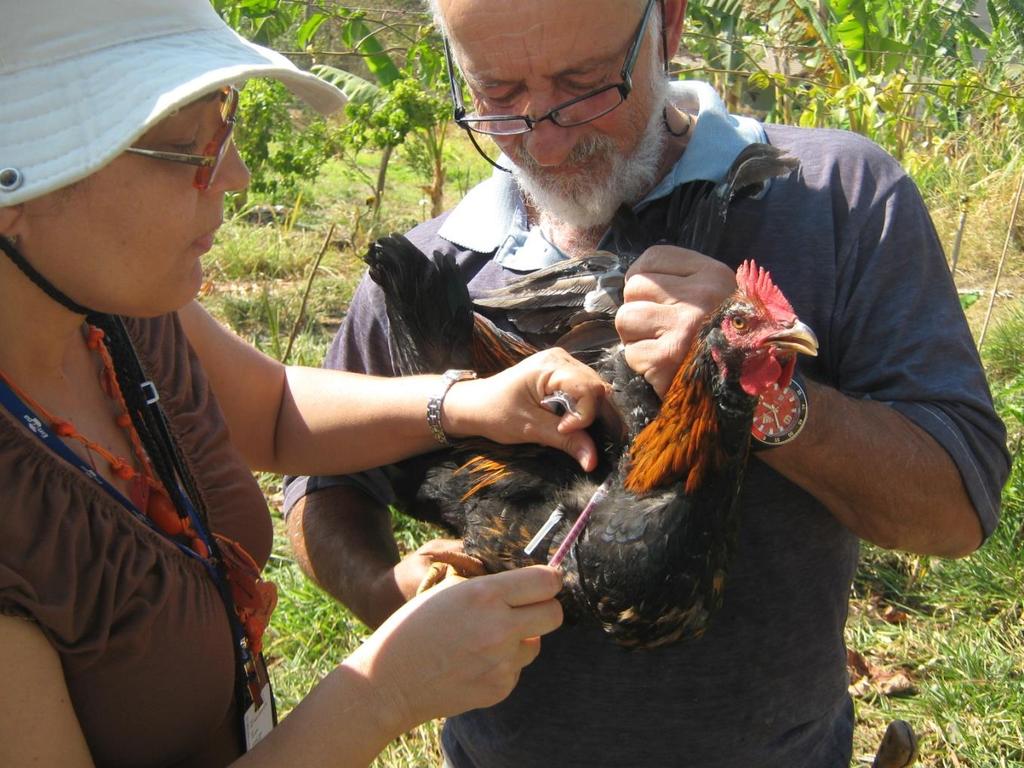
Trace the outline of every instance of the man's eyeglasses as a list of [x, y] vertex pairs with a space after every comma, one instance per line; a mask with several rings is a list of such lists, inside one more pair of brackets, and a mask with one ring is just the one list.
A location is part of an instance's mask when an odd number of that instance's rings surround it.
[[206, 190], [211, 186], [214, 180], [229, 146], [237, 112], [239, 95], [238, 90], [230, 86], [221, 91], [221, 117], [223, 122], [217, 129], [214, 135], [201, 154], [180, 153], [129, 147], [126, 151], [132, 153], [163, 160], [197, 166], [192, 185], [199, 190]]
[[526, 115], [477, 114], [473, 113], [467, 114], [460, 86], [457, 84], [455, 67], [448, 38], [444, 38], [444, 49], [454, 110], [454, 121], [466, 131], [477, 150], [489, 163], [502, 170], [506, 170], [489, 159], [477, 144], [474, 133], [496, 136], [507, 136], [523, 134], [532, 131], [536, 125], [548, 119], [556, 125], [566, 128], [577, 126], [593, 121], [611, 112], [625, 101], [632, 89], [631, 77], [642, 45], [644, 31], [652, 14], [655, 0], [648, 0], [626, 56], [620, 75], [620, 82], [602, 86], [558, 105], [540, 117], [532, 118]]

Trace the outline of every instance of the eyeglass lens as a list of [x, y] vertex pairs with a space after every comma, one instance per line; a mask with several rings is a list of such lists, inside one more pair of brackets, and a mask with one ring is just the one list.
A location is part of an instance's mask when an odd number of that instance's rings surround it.
[[[599, 91], [562, 105], [536, 120], [532, 121], [534, 125], [548, 118], [561, 127], [571, 127], [587, 123], [609, 113], [621, 104], [624, 99], [622, 89], [617, 86], [610, 86]], [[507, 119], [497, 119], [497, 115], [480, 116], [472, 114], [461, 119], [469, 128], [477, 132], [492, 135], [512, 135], [524, 133], [532, 130], [530, 122], [519, 116], [514, 116]]]
[[224, 99], [221, 109], [222, 122], [202, 153], [206, 157], [211, 158], [211, 162], [197, 167], [193, 185], [200, 190], [207, 190], [214, 181], [229, 147], [238, 105], [238, 91], [232, 87], [225, 91]]

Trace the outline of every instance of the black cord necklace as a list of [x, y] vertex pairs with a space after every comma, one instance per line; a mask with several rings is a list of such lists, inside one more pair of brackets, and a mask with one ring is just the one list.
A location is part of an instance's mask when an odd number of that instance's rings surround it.
[[92, 310], [74, 301], [56, 287], [30, 264], [7, 237], [0, 236], [0, 248], [17, 267], [39, 288], [51, 298], [75, 314], [86, 315], [98, 314]]

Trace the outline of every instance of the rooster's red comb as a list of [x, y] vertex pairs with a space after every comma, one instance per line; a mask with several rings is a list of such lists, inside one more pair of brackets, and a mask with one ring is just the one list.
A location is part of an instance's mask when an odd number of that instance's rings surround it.
[[737, 271], [736, 279], [739, 290], [745, 294], [748, 299], [761, 303], [777, 321], [784, 321], [795, 317], [795, 313], [789, 302], [772, 280], [768, 271], [757, 266], [753, 260], [747, 260], [741, 264]]

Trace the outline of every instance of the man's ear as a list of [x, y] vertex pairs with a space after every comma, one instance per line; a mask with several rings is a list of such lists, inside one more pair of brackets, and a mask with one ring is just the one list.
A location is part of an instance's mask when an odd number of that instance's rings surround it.
[[14, 206], [0, 207], [0, 234], [10, 238], [14, 238], [20, 234], [19, 229], [22, 224], [23, 214], [23, 206], [19, 204]]
[[664, 37], [666, 51], [669, 61], [678, 53], [683, 24], [688, 0], [665, 0], [663, 5], [664, 11], [664, 17], [662, 21], [662, 33]]

